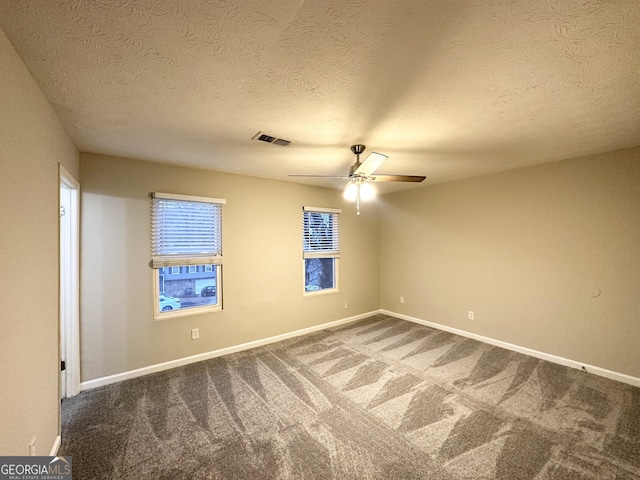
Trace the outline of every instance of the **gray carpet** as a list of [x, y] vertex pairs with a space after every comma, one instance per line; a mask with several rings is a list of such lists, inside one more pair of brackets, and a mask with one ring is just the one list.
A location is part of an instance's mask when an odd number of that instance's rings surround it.
[[73, 456], [74, 479], [157, 479], [509, 479], [640, 479], [640, 389], [416, 324], [380, 315], [366, 320], [251, 350], [92, 390], [63, 402], [63, 424], [61, 454]]

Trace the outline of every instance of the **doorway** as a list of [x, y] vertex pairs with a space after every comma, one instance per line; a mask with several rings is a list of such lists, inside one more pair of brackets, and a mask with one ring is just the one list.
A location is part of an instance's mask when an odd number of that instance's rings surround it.
[[60, 399], [77, 395], [80, 390], [79, 339], [79, 194], [80, 186], [78, 182], [63, 166], [59, 164], [59, 182], [60, 186], [59, 207], [60, 218], [59, 231], [59, 271], [60, 275], [59, 324], [60, 375]]

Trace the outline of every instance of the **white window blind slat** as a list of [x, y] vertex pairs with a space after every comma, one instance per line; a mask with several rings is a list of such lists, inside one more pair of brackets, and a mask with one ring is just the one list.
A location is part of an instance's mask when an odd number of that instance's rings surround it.
[[332, 251], [326, 250], [328, 251], [323, 251], [311, 252], [307, 251], [303, 252], [303, 258], [340, 258], [340, 252], [336, 251]]
[[151, 264], [152, 268], [158, 268], [176, 266], [178, 267], [186, 265], [188, 266], [193, 265], [222, 265], [223, 261], [222, 257], [218, 256], [193, 256], [189, 257], [157, 256], [152, 258]]

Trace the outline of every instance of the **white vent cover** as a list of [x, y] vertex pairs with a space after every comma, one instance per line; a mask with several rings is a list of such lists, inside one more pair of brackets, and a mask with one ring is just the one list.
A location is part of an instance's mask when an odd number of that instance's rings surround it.
[[283, 139], [263, 132], [259, 132], [251, 139], [261, 141], [273, 144], [287, 147], [290, 146], [293, 142], [289, 140]]

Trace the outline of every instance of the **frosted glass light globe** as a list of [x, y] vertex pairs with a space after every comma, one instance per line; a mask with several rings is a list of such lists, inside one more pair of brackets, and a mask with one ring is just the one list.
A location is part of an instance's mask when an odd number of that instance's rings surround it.
[[355, 201], [357, 196], [358, 186], [354, 183], [349, 183], [345, 189], [343, 193], [343, 198], [344, 198], [349, 201]]
[[376, 197], [376, 191], [374, 187], [370, 184], [368, 183], [364, 183], [360, 185], [360, 196], [361, 200], [366, 201], [370, 200]]

